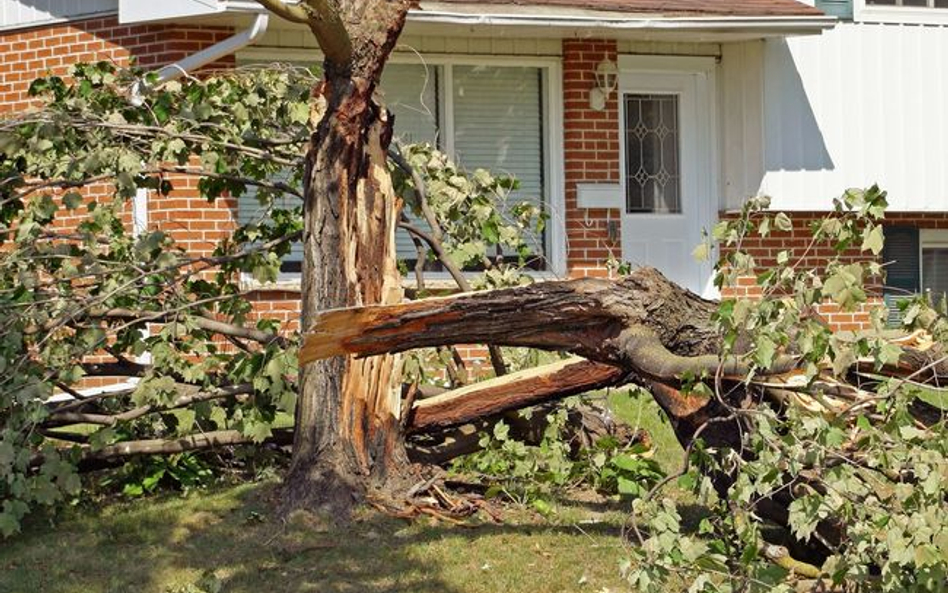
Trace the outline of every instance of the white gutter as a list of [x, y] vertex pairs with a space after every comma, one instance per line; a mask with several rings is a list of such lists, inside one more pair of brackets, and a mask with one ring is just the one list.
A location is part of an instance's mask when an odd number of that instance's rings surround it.
[[613, 16], [605, 17], [595, 16], [513, 13], [471, 13], [437, 10], [412, 10], [409, 14], [409, 21], [417, 23], [444, 24], [471, 26], [525, 26], [547, 28], [574, 28], [635, 31], [644, 30], [667, 31], [672, 30], [713, 31], [730, 29], [786, 31], [815, 30], [829, 29], [835, 26], [837, 19], [831, 16], [797, 17], [766, 16], [756, 17], [657, 17]]
[[255, 42], [266, 32], [269, 21], [269, 12], [260, 12], [255, 15], [254, 21], [250, 27], [213, 45], [172, 64], [166, 66], [158, 71], [158, 84], [181, 77], [185, 74], [234, 53]]

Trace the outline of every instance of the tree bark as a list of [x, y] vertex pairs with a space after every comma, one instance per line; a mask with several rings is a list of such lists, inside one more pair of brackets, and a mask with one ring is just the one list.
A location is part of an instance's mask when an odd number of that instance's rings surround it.
[[[324, 78], [313, 93], [314, 119], [319, 121], [308, 151], [304, 193], [304, 252], [302, 286], [302, 328], [310, 327], [319, 311], [339, 307], [398, 302], [401, 298], [400, 277], [396, 268], [394, 234], [399, 212], [387, 165], [387, 152], [393, 125], [391, 114], [376, 100], [375, 93], [382, 69], [402, 29], [410, 2], [403, 0], [346, 0], [332, 3], [334, 13], [329, 21], [310, 5], [310, 24], [325, 55]], [[293, 455], [284, 495], [287, 509], [303, 506], [317, 507], [341, 518], [368, 488], [385, 488], [408, 465], [399, 430], [398, 362], [391, 354], [362, 359], [342, 355], [302, 366]]]

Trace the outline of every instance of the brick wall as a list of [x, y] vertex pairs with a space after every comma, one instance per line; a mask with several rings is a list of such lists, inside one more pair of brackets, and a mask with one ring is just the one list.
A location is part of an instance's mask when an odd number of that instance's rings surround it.
[[[120, 25], [115, 17], [89, 19], [65, 24], [0, 33], [0, 114], [22, 111], [31, 105], [26, 93], [31, 82], [38, 77], [50, 74], [64, 76], [72, 64], [79, 62], [110, 61], [122, 66], [128, 65], [133, 56], [142, 67], [151, 68], [171, 63], [234, 34], [231, 28], [168, 25], [158, 24]], [[211, 68], [232, 66], [235, 59], [231, 56], [209, 66]]]
[[[774, 231], [768, 237], [751, 236], [744, 240], [743, 249], [753, 255], [758, 266], [762, 270], [775, 266], [777, 254], [785, 250], [790, 251], [792, 261], [801, 258], [801, 268], [823, 270], [834, 252], [828, 245], [820, 244], [808, 249], [810, 242], [810, 225], [826, 216], [826, 212], [795, 212], [789, 214], [793, 225], [790, 231]], [[834, 330], [855, 331], [870, 328], [870, 313], [876, 307], [882, 306], [881, 295], [881, 278], [867, 283], [871, 299], [869, 303], [852, 312], [845, 312], [829, 302], [818, 307], [818, 311]], [[899, 212], [887, 214], [883, 226], [912, 226], [922, 229], [948, 229], [948, 213], [938, 213]], [[738, 278], [738, 285], [725, 291], [725, 297], [760, 299], [762, 293], [754, 278]], [[881, 259], [853, 248], [842, 256], [843, 261], [855, 262], [876, 259], [882, 263]], [[720, 218], [734, 217], [734, 213], [720, 213]]]
[[620, 222], [620, 211], [616, 209], [580, 209], [577, 203], [577, 183], [619, 183], [619, 122], [617, 93], [612, 93], [603, 111], [595, 111], [589, 105], [589, 92], [595, 85], [595, 69], [602, 60], [617, 61], [617, 49], [614, 40], [563, 40], [562, 59], [564, 98], [564, 113], [565, 189], [567, 241], [567, 266], [571, 276], [602, 276], [608, 273], [603, 265], [611, 256], [621, 260], [621, 245], [619, 241], [610, 241], [608, 235], [608, 221]]

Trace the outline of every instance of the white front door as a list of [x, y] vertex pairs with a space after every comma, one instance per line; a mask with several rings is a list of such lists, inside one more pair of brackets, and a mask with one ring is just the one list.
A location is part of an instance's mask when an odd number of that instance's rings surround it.
[[713, 172], [713, 79], [714, 59], [634, 56], [622, 56], [619, 60], [619, 88], [621, 183], [624, 206], [622, 222], [622, 258], [634, 265], [653, 266], [677, 283], [699, 294], [712, 294], [710, 263], [696, 261], [691, 253], [701, 240], [701, 229], [710, 229], [716, 217], [718, 203]]

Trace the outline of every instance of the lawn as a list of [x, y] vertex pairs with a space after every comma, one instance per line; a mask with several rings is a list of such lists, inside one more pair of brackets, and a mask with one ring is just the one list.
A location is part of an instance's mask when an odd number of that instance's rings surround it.
[[[0, 553], [0, 591], [57, 593], [118, 592], [167, 593], [236, 592], [493, 592], [626, 591], [618, 567], [627, 554], [620, 534], [628, 505], [582, 495], [563, 501], [548, 520], [515, 506], [504, 510], [505, 524], [466, 528], [420, 520], [411, 523], [367, 510], [360, 511], [354, 522], [343, 528], [302, 512], [280, 522], [271, 512], [278, 492], [276, 482], [220, 486], [184, 497], [173, 493], [133, 501], [123, 500], [95, 506], [83, 503], [63, 513], [56, 524], [36, 517], [25, 526], [24, 534], [3, 543]], [[661, 459], [676, 464], [681, 455], [667, 425], [660, 423], [651, 402], [642, 400], [642, 425], [651, 430]]]

